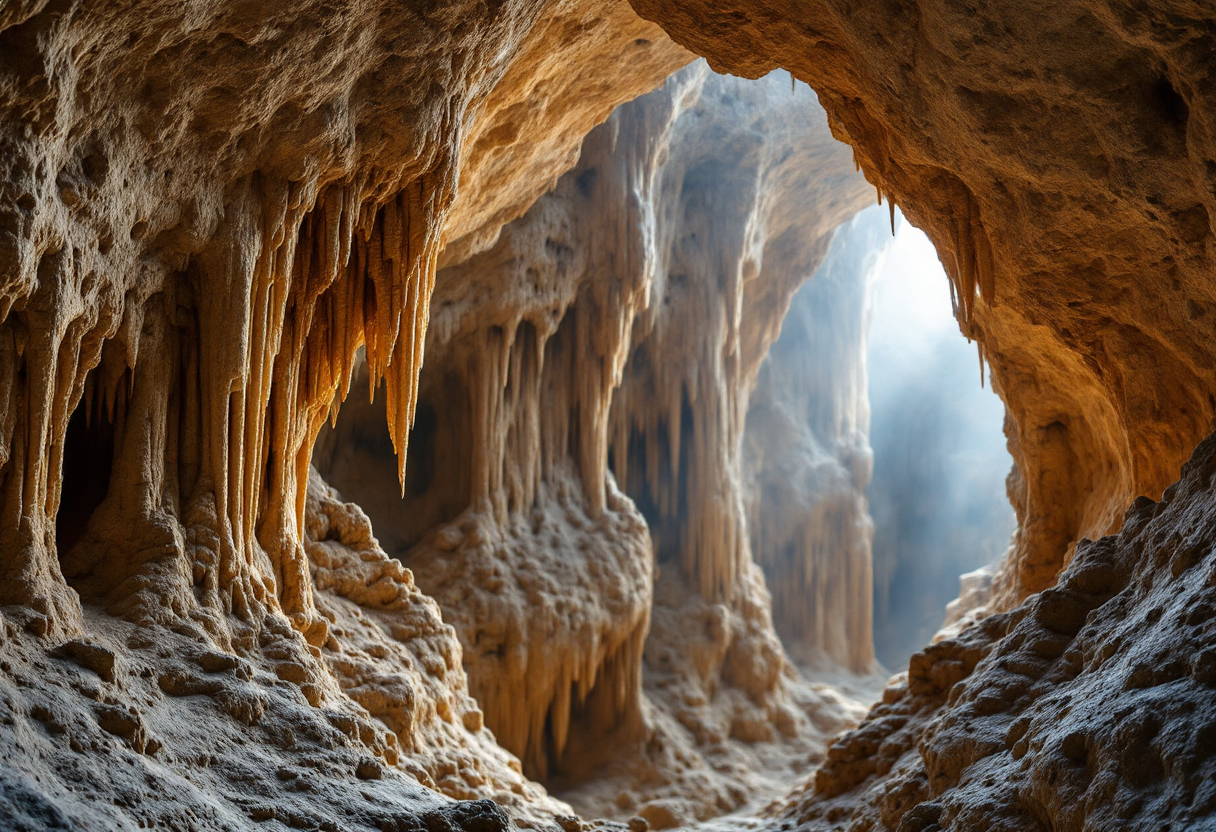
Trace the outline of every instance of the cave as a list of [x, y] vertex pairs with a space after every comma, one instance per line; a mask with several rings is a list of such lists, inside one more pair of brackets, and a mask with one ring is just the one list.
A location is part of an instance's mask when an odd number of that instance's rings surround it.
[[62, 470], [58, 510], [55, 515], [55, 545], [62, 570], [70, 585], [81, 591], [75, 580], [82, 577], [76, 570], [93, 566], [87, 559], [74, 563], [70, 556], [74, 546], [87, 534], [89, 521], [106, 498], [112, 476], [115, 445], [115, 427], [102, 407], [90, 401], [82, 401], [73, 412], [68, 422], [63, 443]]
[[[0, 9], [0, 827], [26, 829], [660, 830], [734, 827], [791, 831], [1206, 829], [1216, 823], [1211, 715], [1216, 672], [1216, 373], [1216, 82], [1216, 14], [1192, 3], [1095, 0], [962, 6], [939, 0], [367, 2], [204, 0], [183, 13], [163, 1], [13, 0]], [[935, 283], [882, 285], [914, 229]], [[931, 293], [935, 330], [910, 328]], [[983, 411], [984, 446], [967, 432]]]

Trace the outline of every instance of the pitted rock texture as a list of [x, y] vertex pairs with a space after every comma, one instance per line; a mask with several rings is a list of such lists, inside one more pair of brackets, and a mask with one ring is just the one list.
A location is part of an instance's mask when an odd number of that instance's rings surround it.
[[1077, 544], [1077, 554], [1055, 587], [1038, 594], [1011, 612], [990, 616], [956, 637], [935, 644], [913, 658], [906, 678], [889, 688], [863, 724], [834, 743], [810, 787], [786, 808], [785, 821], [801, 829], [900, 830], [987, 828], [1000, 830], [1207, 829], [1216, 817], [1216, 747], [1212, 743], [1212, 687], [1216, 682], [1216, 653], [1212, 611], [1216, 608], [1216, 439], [1204, 441], [1159, 503], [1142, 497], [1130, 506], [1120, 534]]
[[[737, 458], [748, 388], [795, 287], [814, 271], [834, 228], [860, 206], [866, 190], [805, 89], [787, 92], [777, 77], [750, 99], [738, 83], [692, 71], [591, 136], [579, 171], [527, 211], [579, 157], [583, 137], [619, 103], [653, 86], [692, 57], [621, 3], [547, 2], [377, 6], [208, 4], [194, 9], [31, 0], [0, 9], [0, 196], [0, 607], [17, 673], [9, 723], [17, 801], [38, 815], [43, 797], [75, 825], [163, 824], [178, 815], [187, 829], [276, 821], [292, 826], [407, 826], [441, 799], [492, 798], [534, 826], [571, 810], [524, 776], [516, 751], [536, 776], [558, 768], [574, 779], [611, 760], [645, 807], [602, 794], [585, 804], [641, 814], [657, 827], [736, 808], [757, 796], [736, 782], [754, 767], [785, 770], [849, 720], [854, 706], [832, 689], [801, 686], [772, 631], [763, 583], [747, 552]], [[391, 548], [420, 570], [425, 596], [408, 568], [384, 552], [363, 512], [333, 491], [311, 466], [318, 436], [356, 384], [380, 395], [388, 494], [399, 486], [418, 499], [405, 519], [382, 524]], [[646, 520], [609, 471], [637, 452], [661, 478], [658, 514], [669, 525], [686, 490], [699, 505], [679, 571], [669, 569], [654, 616], [654, 560]], [[75, 737], [66, 720], [90, 712], [82, 768], [104, 772], [107, 736], [137, 757], [124, 757], [134, 785], [158, 752], [158, 797], [143, 805], [129, 793], [91, 819], [72, 806], [105, 797], [101, 777], [76, 777], [55, 740]], [[711, 395], [684, 437], [705, 469], [681, 473], [678, 430], [697, 388]], [[312, 754], [354, 780], [316, 783], [287, 766]], [[388, 808], [338, 814], [354, 788], [393, 792]], [[99, 677], [79, 701], [55, 661]], [[651, 639], [658, 706], [643, 698], [644, 641]], [[638, 370], [629, 405], [615, 396], [630, 363]], [[257, 759], [284, 761], [273, 779], [252, 774]], [[652, 348], [672, 353], [675, 370], [643, 360]], [[693, 319], [709, 311], [718, 323], [705, 340]], [[427, 340], [437, 342], [430, 377], [420, 377]], [[704, 477], [729, 491], [723, 514]], [[651, 395], [654, 384], [677, 390], [677, 399]], [[30, 740], [30, 719], [53, 727]]]
[[632, 0], [635, 8], [720, 70], [756, 77], [782, 66], [816, 90], [837, 136], [851, 144], [867, 177], [933, 239], [952, 279], [962, 330], [979, 342], [1012, 418], [1010, 441], [1019, 473], [1014, 496], [1020, 526], [1012, 556], [994, 583], [994, 609], [1009, 609], [1030, 593], [1050, 587], [1080, 537], [1096, 537], [1118, 528], [1123, 507], [1140, 493], [1158, 497], [1216, 417], [1214, 318], [1216, 310], [1216, 45], [1210, 8], [1184, 0], [1132, 4], [1123, 0], [1067, 0], [1049, 5], [1006, 0], [975, 7], [939, 0], [857, 3], [845, 0], [747, 2]]
[[[492, 737], [487, 714], [533, 766], [596, 766], [599, 753], [627, 748], [578, 799], [667, 826], [747, 804], [754, 769], [786, 772], [817, 759], [820, 734], [838, 729], [848, 708], [832, 691], [801, 686], [774, 633], [765, 586], [750, 551], [741, 452], [748, 395], [794, 290], [822, 259], [832, 230], [859, 205], [863, 188], [834, 144], [781, 145], [823, 123], [804, 88], [761, 115], [723, 80], [716, 107], [699, 109], [691, 74], [600, 133], [585, 159], [607, 148], [617, 167], [578, 170], [547, 203], [536, 199], [577, 160], [580, 139], [618, 103], [651, 87], [692, 57], [616, 2], [282, 3], [11, 0], [0, 8], [0, 740], [0, 802], [25, 826], [237, 828], [268, 822], [294, 827], [501, 830], [511, 822], [492, 806], [445, 801], [493, 797], [521, 824], [579, 826]], [[797, 822], [927, 829], [1199, 826], [1212, 815], [1207, 725], [1211, 446], [1204, 445], [1176, 491], [1135, 507], [1118, 538], [1072, 547], [1120, 525], [1120, 509], [1138, 492], [1157, 496], [1213, 421], [1216, 47], [1209, 10], [1185, 1], [1066, 0], [1049, 8], [1008, 0], [975, 9], [939, 0], [881, 4], [633, 0], [717, 65], [757, 76], [781, 64], [812, 84], [869, 178], [935, 238], [951, 276], [963, 332], [978, 340], [1009, 408], [1019, 535], [993, 586], [992, 617], [925, 652], [873, 720], [835, 748]], [[311, 473], [313, 447], [357, 376], [384, 394], [382, 412], [400, 488], [411, 429], [451, 430], [473, 439], [432, 501], [390, 532], [414, 551], [437, 604], [375, 539], [366, 516]], [[511, 278], [526, 312], [436, 326], [455, 367], [455, 403], [416, 423], [421, 400], [449, 379], [421, 377], [439, 265]], [[580, 609], [567, 609], [549, 570], [523, 568], [528, 546], [545, 559], [581, 550], [558, 575], [576, 585]], [[612, 281], [544, 283], [577, 260], [583, 233]], [[580, 190], [619, 198], [597, 225], [568, 225]], [[539, 665], [543, 682], [519, 717], [469, 694], [510, 699]], [[608, 585], [596, 555], [607, 546], [627, 585], [587, 606]], [[508, 622], [476, 650], [480, 611]], [[484, 592], [459, 613], [466, 570]], [[572, 242], [549, 247], [545, 211]]]
[[502, 809], [487, 801], [472, 805], [444, 800], [492, 797], [525, 824], [545, 824], [569, 809], [520, 775], [518, 764], [477, 721], [481, 711], [464, 690], [459, 643], [433, 603], [412, 586], [408, 573], [378, 550], [364, 515], [313, 478], [307, 524], [319, 606], [330, 626], [326, 645], [311, 648], [284, 617], [268, 617], [260, 631], [230, 649], [217, 645], [200, 622], [185, 618], [170, 626], [131, 623], [86, 606], [87, 636], [68, 640], [47, 652], [45, 640], [6, 626], [0, 672], [0, 816], [6, 829], [248, 829], [273, 821], [291, 828], [378, 830], [504, 830], [513, 824]]

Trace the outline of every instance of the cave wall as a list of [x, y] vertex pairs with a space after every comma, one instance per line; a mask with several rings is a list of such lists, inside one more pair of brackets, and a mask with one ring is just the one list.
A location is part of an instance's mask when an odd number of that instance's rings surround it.
[[[369, 389], [383, 382], [387, 433], [403, 480], [407, 441], [426, 384], [419, 380], [437, 270], [495, 250], [503, 224], [520, 217], [576, 159], [581, 137], [618, 103], [651, 87], [692, 57], [616, 2], [193, 4], [12, 0], [0, 9], [0, 599], [5, 648], [0, 682], [5, 806], [73, 826], [163, 823], [184, 814], [215, 827], [260, 821], [390, 828], [435, 804], [418, 782], [460, 799], [491, 795], [522, 813], [562, 811], [494, 741], [466, 684], [459, 633], [374, 537], [366, 517], [308, 470], [315, 439], [362, 367]], [[757, 77], [780, 65], [811, 85], [868, 178], [934, 238], [951, 277], [961, 329], [980, 344], [1008, 407], [1019, 532], [993, 587], [992, 618], [914, 659], [909, 682], [831, 753], [805, 824], [827, 811], [862, 824], [925, 828], [999, 817], [1010, 826], [1076, 826], [1110, 808], [1146, 825], [1203, 815], [1205, 645], [1202, 563], [1206, 449], [1174, 492], [1163, 491], [1216, 414], [1213, 380], [1214, 41], [1210, 11], [1184, 1], [1065, 0], [1047, 7], [1006, 0], [977, 9], [939, 1], [686, 3], [634, 0], [634, 6], [719, 68]], [[741, 450], [748, 394], [792, 292], [826, 250], [829, 229], [853, 209], [851, 186], [809, 175], [798, 153], [770, 156], [772, 134], [804, 133], [815, 117], [759, 125], [730, 102], [657, 181], [656, 218], [627, 247], [655, 263], [638, 315], [588, 353], [578, 344], [603, 318], [554, 329], [519, 321], [476, 352], [500, 360], [463, 368], [476, 452], [451, 481], [491, 498], [441, 542], [481, 559], [539, 531], [511, 528], [527, 494], [584, 528], [560, 546], [618, 536], [631, 542], [612, 550], [636, 589], [648, 582], [639, 512], [651, 526], [657, 571], [642, 662], [652, 679], [635, 695], [644, 592], [622, 593], [623, 626], [589, 620], [579, 639], [601, 639], [586, 667], [558, 659], [576, 698], [604, 674], [610, 722], [662, 700], [635, 773], [725, 810], [747, 798], [721, 785], [746, 769], [746, 754], [713, 775], [670, 736], [720, 751], [800, 729], [800, 694], [772, 630], [766, 591], [750, 552]], [[565, 429], [565, 459], [545, 482], [510, 454], [538, 437], [539, 408], [499, 408], [546, 378], [540, 362], [551, 343], [557, 370], [593, 353], [609, 361], [561, 390], [581, 408]], [[1064, 696], [1079, 690], [1137, 724], [1054, 735]], [[1086, 632], [1084, 620], [1120, 613], [1140, 626], [1117, 643]], [[497, 810], [467, 804], [431, 824], [505, 826]], [[793, 229], [798, 188], [819, 188], [820, 227]], [[559, 683], [526, 709], [528, 726], [563, 700]], [[1173, 729], [1141, 718], [1177, 692]], [[673, 786], [657, 770], [676, 757], [690, 774]], [[272, 779], [254, 764], [260, 747], [284, 764]], [[357, 800], [375, 779], [388, 781], [382, 804]], [[438, 440], [448, 428], [434, 407], [422, 424]], [[1156, 669], [1139, 655], [1186, 648]], [[1044, 717], [1004, 725], [1009, 707]], [[1123, 536], [1092, 545], [1074, 543], [1121, 527]], [[857, 804], [855, 789], [873, 784], [880, 797]], [[1013, 786], [1018, 763], [1033, 796]], [[823, 806], [828, 790], [854, 803]], [[426, 508], [441, 517], [455, 497]]]
[[[667, 687], [670, 700], [686, 703], [680, 720], [707, 742], [722, 736], [768, 736], [781, 721], [783, 691], [789, 676], [784, 653], [772, 629], [769, 597], [748, 542], [743, 454], [746, 408], [758, 371], [795, 291], [822, 262], [835, 227], [872, 198], [840, 146], [809, 131], [820, 115], [805, 87], [793, 90], [779, 73], [763, 79], [762, 94], [773, 109], [749, 116], [744, 81], [718, 79], [724, 89], [714, 110], [701, 114], [681, 143], [682, 155], [664, 172], [670, 218], [659, 239], [660, 270], [656, 272], [650, 302], [634, 324], [630, 358], [613, 409], [610, 442], [614, 474], [650, 521], [659, 571], [647, 662], [654, 685]], [[698, 713], [700, 703], [719, 698], [718, 681], [747, 694], [720, 718]]]
[[[789, 770], [857, 711], [833, 690], [800, 687], [770, 624], [768, 594], [748, 550], [739, 452], [747, 394], [795, 288], [815, 270], [834, 228], [868, 199], [867, 188], [829, 132], [809, 90], [777, 76], [754, 88], [694, 68], [584, 137], [620, 103], [653, 87], [693, 57], [622, 3], [540, 2], [422, 6], [208, 4], [189, 9], [30, 0], [0, 10], [4, 115], [0, 258], [1, 292], [0, 595], [6, 644], [2, 687], [5, 801], [85, 828], [198, 815], [203, 825], [276, 819], [289, 825], [394, 827], [393, 817], [437, 812], [430, 825], [508, 822], [492, 807], [434, 810], [435, 792], [465, 802], [490, 795], [520, 823], [543, 823], [569, 808], [523, 774], [563, 776], [572, 790], [603, 762], [618, 767], [605, 789], [579, 798], [601, 812], [640, 811], [658, 826], [723, 812], [763, 798], [748, 774], [775, 759]], [[355, 801], [360, 781], [385, 780], [392, 799]], [[377, 516], [377, 527], [312, 467], [314, 461]], [[273, 778], [249, 773], [259, 757], [282, 761]], [[151, 799], [137, 783], [155, 769], [162, 785]], [[342, 406], [352, 388], [373, 401]]]
[[[282, 609], [319, 644], [325, 631], [312, 606], [301, 542], [308, 459], [320, 424], [349, 388], [356, 350], [364, 347], [372, 378], [388, 381], [391, 433], [402, 460], [415, 402], [434, 268], [445, 238], [492, 235], [495, 221], [522, 210], [571, 161], [581, 135], [620, 101], [653, 85], [689, 57], [618, 3], [599, 13], [575, 4], [518, 4], [491, 12], [444, 9], [210, 5], [183, 19], [173, 10], [25, 2], [7, 5], [0, 20], [6, 58], [4, 283], [5, 402], [3, 594], [32, 628], [77, 630], [80, 607], [61, 576], [54, 530], [66, 427], [78, 405], [110, 421], [116, 448], [110, 490], [77, 546], [109, 550], [107, 575], [94, 581], [85, 562], [69, 566], [103, 598], [154, 560], [165, 561], [154, 593], [194, 607], [193, 583], [204, 587], [205, 607], [246, 616]], [[456, 198], [459, 178], [495, 178], [493, 213], [473, 217]], [[552, 135], [521, 143], [511, 139], [539, 116], [517, 102], [547, 98], [561, 116]], [[583, 60], [592, 71], [607, 70], [600, 96], [590, 95], [582, 79], [554, 68]], [[614, 61], [627, 42], [637, 60]]]
[[[607, 473], [605, 417], [620, 376], [632, 320], [644, 301], [649, 275], [636, 218], [647, 209], [660, 157], [670, 151], [670, 130], [682, 111], [699, 97], [706, 70], [702, 66], [668, 81], [664, 88], [624, 108], [586, 138], [579, 164], [522, 218], [506, 227], [494, 248], [439, 272], [422, 394], [426, 409], [438, 414], [433, 434], [423, 447], [437, 468], [410, 470], [401, 496], [385, 448], [383, 401], [349, 409], [320, 444], [317, 464], [345, 494], [370, 509], [381, 539], [408, 564], [462, 635], [473, 688], [501, 742], [521, 756], [532, 776], [550, 775], [565, 754], [569, 729], [594, 730], [594, 718], [570, 725], [594, 688], [610, 694], [600, 733], [640, 719], [641, 652], [649, 621], [653, 564], [645, 521]], [[377, 432], [380, 442], [360, 446], [359, 436]]]
[[720, 70], [755, 77], [781, 65], [816, 89], [838, 137], [850, 143], [865, 174], [935, 241], [954, 286], [961, 328], [980, 343], [1013, 418], [1010, 438], [1019, 475], [1014, 494], [1020, 524], [1013, 554], [993, 585], [995, 608], [1007, 608], [1052, 583], [1078, 539], [1117, 529], [1123, 508], [1138, 494], [1160, 496], [1196, 443], [1210, 431], [1216, 406], [1212, 380], [1213, 218], [1216, 214], [1213, 49], [1210, 14], [1190, 2], [1140, 4], [1079, 0], [1043, 6], [1010, 1], [973, 8], [934, 0], [856, 5], [828, 0], [808, 6], [777, 0], [738, 5], [635, 0], [635, 8]]
[[811, 280], [797, 291], [761, 370], [748, 405], [744, 449], [749, 537], [756, 561], [762, 568], [772, 597], [774, 625], [791, 657], [807, 669], [842, 667], [859, 674], [873, 670], [871, 541], [873, 533], [866, 494], [874, 464], [869, 438], [870, 417], [866, 343], [869, 330], [872, 273], [892, 236], [886, 210], [874, 207], [863, 212], [837, 230], [826, 258]]

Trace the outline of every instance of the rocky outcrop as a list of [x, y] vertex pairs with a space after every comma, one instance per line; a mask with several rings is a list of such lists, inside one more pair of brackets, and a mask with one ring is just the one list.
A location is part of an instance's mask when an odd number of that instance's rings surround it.
[[226, 648], [210, 632], [215, 625], [200, 616], [181, 617], [171, 627], [107, 614], [93, 604], [84, 605], [84, 633], [54, 645], [5, 623], [3, 658], [0, 662], [0, 813], [9, 829], [107, 829], [129, 827], [207, 829], [252, 828], [271, 819], [291, 828], [352, 829], [507, 829], [510, 822], [503, 809], [487, 801], [452, 804], [439, 796], [467, 800], [489, 796], [527, 825], [570, 811], [523, 777], [516, 760], [498, 746], [466, 688], [458, 639], [434, 602], [414, 587], [410, 573], [379, 550], [362, 510], [340, 501], [314, 474], [310, 480], [304, 528], [317, 609], [328, 626], [326, 644], [314, 648], [282, 616], [268, 616], [259, 629], [231, 624], [242, 640]]
[[1216, 681], [1216, 656], [1211, 629], [1216, 567], [1216, 513], [1210, 484], [1216, 475], [1216, 437], [1203, 442], [1158, 503], [1142, 497], [1129, 508], [1119, 535], [1078, 543], [1077, 553], [1056, 586], [913, 657], [907, 676], [889, 688], [863, 725], [834, 743], [811, 788], [788, 807], [787, 817], [805, 829], [964, 829], [977, 827], [1040, 830], [1204, 828], [1216, 810], [1210, 783], [1216, 762], [1211, 741], [1211, 687]]
[[[747, 548], [741, 473], [742, 417], [753, 377], [793, 292], [821, 260], [833, 229], [870, 196], [831, 138], [809, 92], [778, 76], [755, 85], [709, 74], [702, 64], [677, 73], [663, 88], [622, 108], [586, 138], [579, 164], [522, 218], [504, 228], [494, 248], [439, 272], [405, 496], [399, 498], [380, 404], [347, 406], [316, 454], [325, 476], [371, 513], [379, 536], [410, 568], [460, 634], [472, 690], [499, 740], [586, 812], [613, 815], [637, 810], [657, 826], [731, 810], [771, 792], [771, 785], [755, 786], [756, 746], [787, 764], [819, 749], [824, 731], [849, 719], [850, 706], [831, 690], [811, 690], [791, 672], [769, 620], [767, 594]], [[735, 542], [715, 537], [722, 522], [739, 531]], [[714, 338], [706, 341], [706, 320], [715, 321]], [[722, 465], [720, 447], [735, 448]]]
[[1138, 494], [1160, 495], [1186, 456], [1209, 431], [1216, 411], [1213, 369], [1213, 219], [1216, 215], [1216, 96], [1210, 14], [1192, 4], [1168, 1], [1144, 6], [1074, 0], [1049, 7], [1006, 1], [975, 8], [930, 2], [856, 4], [832, 0], [807, 5], [775, 0], [739, 4], [634, 0], [634, 7], [719, 69], [757, 77], [781, 65], [816, 89], [838, 137], [852, 144], [865, 175], [935, 241], [953, 283], [962, 328], [980, 343], [1012, 416], [1011, 443], [1019, 473], [1014, 493], [1020, 523], [1013, 553], [993, 586], [997, 608], [1011, 608], [1028, 594], [1048, 587], [1071, 557], [1073, 541], [1117, 529], [1123, 508]]
[[871, 274], [891, 235], [885, 211], [865, 210], [836, 233], [825, 263], [794, 297], [779, 336], [760, 371], [747, 415], [745, 462], [749, 481], [748, 518], [752, 549], [772, 594], [774, 623], [788, 651], [804, 668], [844, 667], [858, 674], [873, 671], [871, 541], [873, 530], [865, 496], [874, 465], [868, 437], [870, 417], [866, 345], [869, 326]]
[[[0, 282], [0, 603], [12, 661], [5, 670], [13, 805], [79, 826], [152, 822], [199, 813], [202, 826], [276, 819], [291, 826], [413, 826], [437, 798], [401, 785], [413, 781], [460, 801], [491, 796], [526, 825], [568, 810], [521, 773], [578, 778], [608, 762], [618, 768], [583, 805], [617, 813], [639, 809], [656, 826], [720, 812], [763, 797], [747, 773], [769, 756], [788, 769], [849, 719], [850, 704], [834, 691], [803, 686], [789, 666], [769, 620], [768, 596], [748, 550], [740, 451], [748, 392], [793, 292], [821, 260], [832, 231], [868, 197], [808, 91], [778, 77], [750, 89], [696, 67], [582, 140], [611, 111], [692, 58], [622, 3], [539, 2], [436, 7], [210, 4], [192, 11], [31, 1], [0, 10], [4, 106]], [[120, 758], [130, 771], [109, 784], [63, 761], [64, 742], [97, 770]], [[476, 804], [433, 823], [495, 825], [504, 819]], [[377, 779], [401, 799], [344, 812]], [[354, 779], [322, 782], [291, 767], [292, 754]], [[110, 800], [110, 787], [126, 794], [109, 817], [75, 810], [74, 802]], [[310, 466], [319, 466], [377, 519], [377, 531]], [[138, 782], [155, 770], [165, 796], [137, 805]], [[274, 780], [244, 774], [258, 757], [284, 761]], [[353, 384], [381, 397], [365, 407], [341, 406]], [[648, 522], [660, 532], [657, 569]], [[102, 679], [83, 682], [63, 661]]]

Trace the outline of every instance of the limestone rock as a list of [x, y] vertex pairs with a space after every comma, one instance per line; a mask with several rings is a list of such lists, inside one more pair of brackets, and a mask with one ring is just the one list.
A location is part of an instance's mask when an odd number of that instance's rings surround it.
[[844, 667], [858, 674], [873, 671], [871, 544], [873, 529], [865, 497], [874, 463], [869, 443], [869, 408], [865, 348], [869, 320], [870, 274], [891, 235], [884, 212], [869, 209], [838, 230], [827, 257], [812, 279], [795, 294], [777, 339], [759, 373], [748, 407], [745, 438], [745, 469], [749, 481], [748, 521], [751, 544], [772, 596], [774, 624], [792, 658], [807, 668]]

